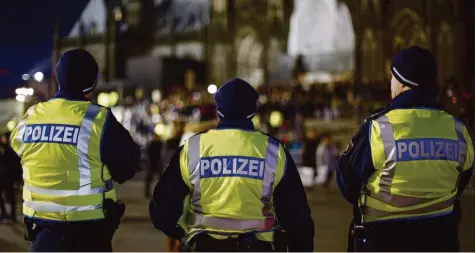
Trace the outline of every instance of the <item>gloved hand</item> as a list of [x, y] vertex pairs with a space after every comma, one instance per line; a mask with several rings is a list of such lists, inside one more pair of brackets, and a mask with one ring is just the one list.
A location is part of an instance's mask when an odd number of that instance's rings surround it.
[[181, 252], [181, 245], [180, 241], [170, 237], [167, 237], [166, 239], [167, 251], [170, 252]]

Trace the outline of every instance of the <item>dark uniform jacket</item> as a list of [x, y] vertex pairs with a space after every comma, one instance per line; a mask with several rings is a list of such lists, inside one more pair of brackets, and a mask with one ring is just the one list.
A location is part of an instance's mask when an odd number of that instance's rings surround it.
[[[274, 191], [274, 202], [277, 218], [281, 226], [285, 231], [287, 243], [290, 251], [313, 251], [314, 247], [314, 225], [304, 189], [297, 169], [289, 153], [286, 150], [286, 169], [282, 179]], [[176, 225], [183, 212], [184, 200], [187, 194], [189, 194], [189, 189], [183, 180], [181, 175], [179, 158], [182, 146], [173, 157], [163, 176], [156, 186], [149, 208], [150, 212], [150, 216], [155, 227], [171, 237], [178, 239], [183, 237], [186, 232]], [[232, 129], [255, 130], [251, 121], [224, 121], [222, 118], [217, 129], [223, 129], [228, 128]]]

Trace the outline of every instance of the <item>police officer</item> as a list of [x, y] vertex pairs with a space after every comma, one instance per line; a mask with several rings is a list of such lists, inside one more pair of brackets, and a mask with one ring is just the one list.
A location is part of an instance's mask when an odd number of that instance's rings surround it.
[[347, 200], [354, 205], [354, 217], [350, 233], [349, 251], [459, 251], [458, 226], [460, 213], [459, 204], [462, 194], [474, 170], [474, 151], [471, 139], [464, 125], [442, 110], [436, 100], [435, 84], [437, 65], [433, 54], [428, 50], [414, 46], [403, 50], [394, 58], [391, 68], [393, 77], [391, 81], [391, 102], [387, 107], [376, 112], [366, 120], [341, 157], [338, 163], [337, 181], [342, 193]]
[[[219, 120], [217, 128], [191, 137], [176, 153], [155, 189], [150, 205], [150, 215], [154, 226], [168, 236], [182, 241], [188, 250], [201, 251], [273, 251], [274, 246], [282, 246], [285, 242], [290, 251], [313, 251], [314, 227], [304, 189], [294, 162], [287, 150], [275, 139], [255, 130], [251, 119], [255, 114], [258, 95], [251, 85], [240, 79], [235, 78], [225, 83], [215, 95]], [[275, 232], [279, 226], [285, 233]]]
[[63, 54], [56, 66], [56, 76], [60, 89], [52, 100], [31, 106], [11, 135], [10, 145], [21, 159], [24, 183], [23, 196], [24, 200], [23, 207], [28, 240], [32, 241], [32, 251], [112, 251], [111, 242], [113, 234], [119, 224], [119, 220], [124, 211], [124, 205], [118, 202], [112, 182], [122, 183], [132, 178], [139, 167], [139, 150], [128, 132], [117, 121], [109, 109], [93, 103], [87, 98], [95, 87], [98, 74], [98, 67], [96, 61], [88, 52], [81, 49], [74, 49]]

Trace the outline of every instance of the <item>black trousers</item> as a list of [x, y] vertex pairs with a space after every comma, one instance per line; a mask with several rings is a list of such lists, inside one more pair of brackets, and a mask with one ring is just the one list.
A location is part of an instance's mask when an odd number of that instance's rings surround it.
[[266, 242], [258, 240], [254, 237], [250, 238], [237, 238], [221, 239], [223, 240], [213, 238], [207, 234], [201, 234], [196, 236], [195, 241], [195, 246], [193, 250], [195, 252], [274, 252], [273, 247], [271, 242]]
[[94, 222], [86, 224], [80, 224], [61, 227], [40, 227], [36, 233], [35, 238], [32, 243], [31, 252], [112, 252], [112, 247], [111, 243], [112, 237], [109, 228], [106, 223], [102, 221]]
[[[368, 231], [366, 241], [364, 247], [364, 251], [395, 252], [455, 252], [459, 251], [458, 226], [458, 219], [452, 214], [438, 217], [419, 219], [370, 223], [365, 225]], [[350, 232], [352, 228], [352, 223], [349, 230], [348, 252], [354, 252], [353, 239]]]

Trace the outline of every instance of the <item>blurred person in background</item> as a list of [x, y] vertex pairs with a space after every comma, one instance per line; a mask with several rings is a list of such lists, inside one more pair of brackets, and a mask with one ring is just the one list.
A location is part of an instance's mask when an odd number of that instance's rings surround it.
[[157, 175], [159, 179], [162, 172], [163, 164], [162, 160], [163, 154], [163, 143], [159, 135], [155, 135], [153, 140], [149, 144], [147, 147], [148, 162], [147, 175], [146, 174], [144, 185], [145, 197], [149, 199], [151, 195], [150, 191], [150, 187], [155, 175]]
[[217, 128], [191, 137], [175, 154], [156, 187], [149, 206], [150, 216], [155, 227], [176, 240], [181, 240], [188, 250], [199, 251], [272, 251], [277, 247], [276, 251], [314, 251], [314, 225], [304, 189], [300, 180], [298, 171], [290, 155], [281, 143], [274, 138], [255, 130], [251, 118], [255, 115], [258, 95], [251, 85], [240, 79], [235, 78], [225, 83], [217, 92], [215, 96], [219, 121]]
[[317, 147], [319, 144], [319, 140], [315, 131], [313, 130], [309, 130], [307, 134], [307, 138], [305, 139], [303, 147], [302, 160], [302, 165], [304, 166], [313, 168], [313, 172], [315, 170], [316, 166], [316, 153]]
[[341, 149], [342, 148], [341, 143], [337, 141], [334, 146], [334, 142], [330, 143], [328, 146], [327, 150], [329, 159], [328, 166], [327, 174], [323, 183], [322, 186], [324, 189], [329, 190], [329, 185], [331, 181], [334, 174], [338, 159], [340, 155]]
[[458, 229], [461, 216], [460, 202], [462, 194], [474, 171], [474, 149], [471, 138], [465, 126], [449, 114], [441, 110], [435, 90], [437, 70], [437, 63], [432, 53], [428, 50], [413, 46], [399, 52], [392, 62], [391, 70], [393, 77], [390, 84], [392, 100], [388, 106], [379, 110], [366, 119], [339, 160], [337, 170], [337, 181], [342, 194], [353, 205], [354, 217], [348, 233], [349, 240], [348, 251], [391, 251], [396, 252], [435, 251], [459, 251]]
[[325, 133], [321, 135], [320, 141], [315, 153], [316, 161], [316, 169], [314, 175], [314, 179], [317, 184], [323, 184], [325, 181], [330, 171], [331, 167], [335, 163], [334, 159], [335, 149], [331, 143], [329, 138], [331, 138], [330, 133]]
[[[0, 212], [0, 220], [4, 217], [4, 222], [11, 222], [18, 223], [16, 209], [17, 204], [16, 197], [16, 186], [21, 185], [22, 170], [20, 161], [18, 157], [8, 145], [8, 139], [10, 134], [9, 133], [1, 135], [0, 140]], [[8, 213], [5, 206], [7, 202], [10, 206], [10, 212]]]
[[53, 99], [31, 106], [12, 133], [10, 139], [10, 146], [21, 159], [24, 183], [23, 194], [23, 208], [26, 239], [32, 242], [31, 251], [37, 252], [58, 251], [112, 251], [111, 241], [125, 211], [125, 205], [117, 199], [113, 181], [121, 184], [133, 177], [139, 167], [140, 157], [139, 149], [128, 132], [116, 119], [109, 108], [102, 107], [88, 100], [97, 83], [98, 66], [93, 56], [83, 49], [74, 49], [65, 52], [56, 65], [55, 72], [59, 90]]

